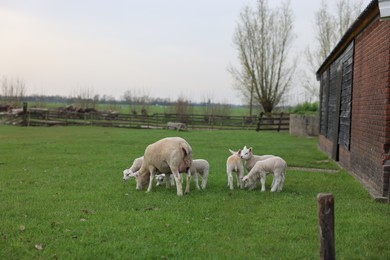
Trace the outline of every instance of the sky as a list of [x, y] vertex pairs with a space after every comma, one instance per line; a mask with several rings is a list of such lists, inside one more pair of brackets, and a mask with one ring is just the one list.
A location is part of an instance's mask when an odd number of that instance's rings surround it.
[[[257, 0], [70, 0], [0, 0], [0, 77], [19, 78], [25, 82], [27, 94], [72, 96], [87, 90], [94, 95], [108, 95], [120, 100], [127, 90], [137, 96], [146, 95], [153, 98], [169, 98], [173, 101], [180, 97], [193, 102], [201, 102], [209, 100], [220, 103], [241, 104], [245, 102], [233, 87], [234, 83], [232, 77], [227, 68], [231, 66], [238, 66], [237, 52], [232, 40], [240, 12], [245, 5], [255, 6]], [[300, 57], [307, 46], [315, 41], [313, 24], [314, 16], [320, 5], [320, 0], [291, 0], [291, 8], [294, 14], [294, 32], [296, 36], [291, 52]], [[287, 103], [305, 102], [308, 97], [296, 78], [289, 94]], [[281, 6], [281, 0], [268, 1], [271, 7]], [[334, 5], [336, 0], [328, 0], [330, 6]], [[363, 9], [370, 1], [364, 0]], [[304, 62], [299, 57], [298, 62], [303, 66]]]

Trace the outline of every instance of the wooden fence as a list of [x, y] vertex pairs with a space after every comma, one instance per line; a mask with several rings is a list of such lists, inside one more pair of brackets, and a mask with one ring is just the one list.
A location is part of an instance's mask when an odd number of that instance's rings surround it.
[[158, 113], [151, 115], [143, 115], [121, 114], [108, 112], [90, 113], [81, 113], [75, 112], [32, 108], [25, 111], [23, 115], [23, 124], [27, 126], [50, 126], [61, 125], [65, 126], [70, 125], [92, 125], [112, 127], [137, 128], [166, 128], [173, 125], [172, 122], [185, 124], [185, 129], [213, 129], [246, 130], [254, 130], [258, 131], [269, 130], [280, 131], [289, 130], [289, 114], [284, 113], [272, 114], [261, 113], [257, 116], [247, 117], [249, 116], [232, 116], [212, 115], [190, 114], [174, 114]]

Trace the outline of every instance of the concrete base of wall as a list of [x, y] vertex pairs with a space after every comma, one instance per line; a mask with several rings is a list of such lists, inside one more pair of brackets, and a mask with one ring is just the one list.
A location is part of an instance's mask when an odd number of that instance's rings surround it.
[[318, 136], [319, 134], [319, 116], [317, 115], [306, 115], [290, 114], [290, 120], [289, 131], [290, 135], [301, 136]]

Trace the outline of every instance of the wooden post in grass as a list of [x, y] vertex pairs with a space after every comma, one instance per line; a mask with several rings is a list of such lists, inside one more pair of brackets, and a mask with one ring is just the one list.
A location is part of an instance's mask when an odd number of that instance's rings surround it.
[[332, 193], [320, 193], [317, 195], [318, 215], [319, 230], [320, 248], [320, 259], [323, 260], [335, 259], [335, 250], [334, 227], [334, 199]]

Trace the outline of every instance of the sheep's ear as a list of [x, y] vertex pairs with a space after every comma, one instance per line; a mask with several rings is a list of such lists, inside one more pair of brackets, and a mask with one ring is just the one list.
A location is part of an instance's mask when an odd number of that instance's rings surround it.
[[248, 147], [244, 146], [243, 150], [246, 150], [247, 148]]
[[229, 150], [231, 154], [235, 154], [235, 152], [233, 150], [229, 149]]
[[241, 149], [239, 149], [237, 153], [239, 156], [241, 153]]
[[249, 152], [252, 152], [252, 147], [250, 147], [249, 150]]

